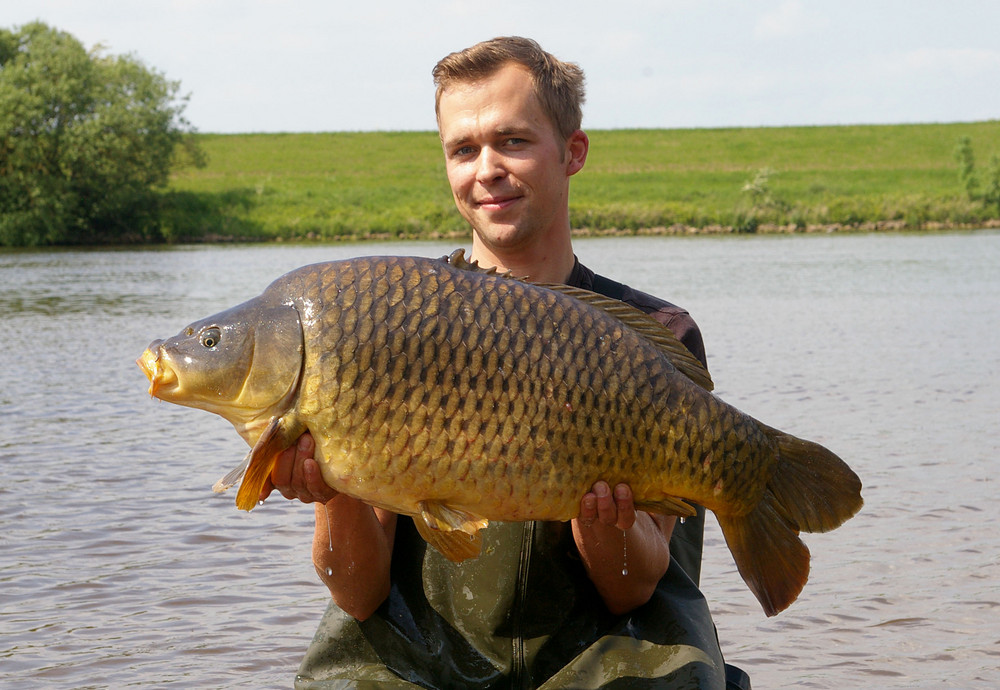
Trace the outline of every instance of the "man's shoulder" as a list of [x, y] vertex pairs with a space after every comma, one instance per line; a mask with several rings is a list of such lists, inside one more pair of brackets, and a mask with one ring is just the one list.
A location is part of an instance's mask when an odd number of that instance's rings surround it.
[[636, 289], [622, 283], [622, 295], [621, 300], [642, 311], [659, 319], [685, 318], [693, 320], [687, 310], [675, 304], [645, 292]]
[[690, 313], [682, 307], [668, 301], [597, 274], [577, 261], [567, 283], [572, 286], [587, 289], [622, 301], [650, 315], [672, 331], [677, 338], [705, 365], [706, 361], [705, 350], [700, 330]]

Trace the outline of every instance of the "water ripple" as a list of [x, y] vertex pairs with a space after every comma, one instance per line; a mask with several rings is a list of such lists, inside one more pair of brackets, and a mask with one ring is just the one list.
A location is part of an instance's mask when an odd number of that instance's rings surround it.
[[[703, 581], [727, 659], [749, 671], [755, 688], [882, 688], [993, 687], [1000, 676], [1000, 643], [996, 623], [1000, 571], [992, 516], [1000, 513], [995, 474], [1000, 438], [993, 432], [1000, 403], [1000, 315], [994, 302], [1000, 291], [1000, 234], [604, 240], [576, 243], [581, 261], [687, 307], [701, 324], [720, 395], [762, 420], [824, 443], [850, 461], [865, 482], [865, 510], [833, 533], [804, 535], [813, 555], [811, 578], [798, 602], [775, 618], [767, 619], [739, 577], [717, 525], [709, 519]], [[288, 687], [329, 597], [309, 563], [312, 509], [274, 499], [248, 516], [234, 509], [232, 496], [214, 496], [209, 487], [246, 452], [228, 424], [204, 414], [152, 402], [134, 360], [151, 338], [173, 333], [191, 320], [247, 299], [289, 268], [327, 258], [386, 252], [380, 246], [176, 248], [164, 251], [1, 253], [0, 444], [0, 685], [81, 688], [169, 685], [212, 688]], [[438, 256], [451, 249], [449, 245], [392, 245], [393, 252]]]

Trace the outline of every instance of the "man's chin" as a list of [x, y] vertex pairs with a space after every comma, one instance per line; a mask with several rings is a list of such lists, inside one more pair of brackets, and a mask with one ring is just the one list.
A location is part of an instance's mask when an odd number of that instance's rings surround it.
[[484, 246], [492, 251], [502, 251], [515, 249], [523, 245], [530, 236], [531, 232], [515, 224], [509, 224], [492, 222], [474, 226], [474, 230], [479, 240]]

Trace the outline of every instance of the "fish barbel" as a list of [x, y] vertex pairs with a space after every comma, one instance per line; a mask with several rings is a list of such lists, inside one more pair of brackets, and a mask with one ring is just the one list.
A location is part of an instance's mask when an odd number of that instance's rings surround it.
[[794, 602], [809, 576], [809, 552], [797, 534], [834, 529], [862, 507], [860, 479], [841, 459], [820, 445], [790, 436], [760, 423], [712, 394], [709, 374], [666, 327], [624, 303], [568, 286], [538, 285], [478, 268], [459, 252], [440, 260], [411, 257], [370, 257], [304, 266], [277, 279], [259, 297], [194, 323], [169, 340], [154, 340], [137, 362], [150, 379], [149, 393], [163, 400], [214, 412], [229, 420], [252, 448], [243, 464], [216, 485], [224, 490], [244, 475], [236, 498], [239, 508], [252, 510], [278, 455], [307, 430], [316, 440], [315, 456], [326, 482], [337, 491], [414, 519], [421, 535], [456, 562], [479, 554], [479, 532], [489, 521], [568, 520], [578, 515], [580, 498], [599, 480], [629, 483], [639, 509], [680, 516], [694, 515], [691, 501], [714, 511], [741, 575], [770, 616]]

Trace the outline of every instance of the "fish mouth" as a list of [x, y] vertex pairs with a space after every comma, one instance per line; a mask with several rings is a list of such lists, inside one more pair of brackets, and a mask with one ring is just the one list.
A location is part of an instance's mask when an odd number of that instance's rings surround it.
[[175, 387], [178, 378], [171, 368], [161, 361], [159, 344], [155, 343], [149, 346], [135, 362], [151, 382], [147, 393], [154, 397], [162, 397], [163, 390]]

